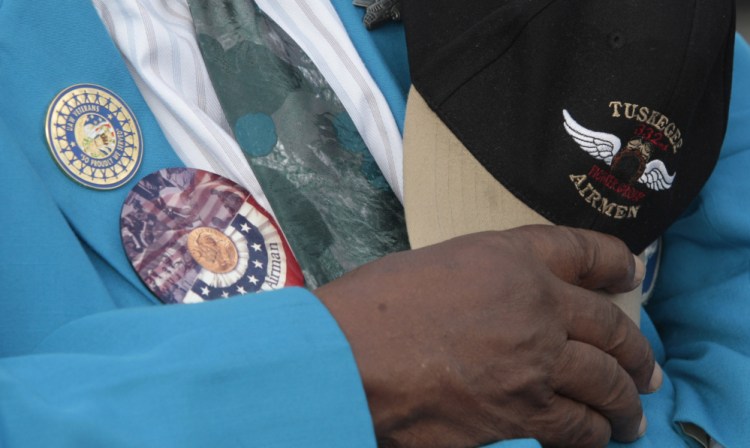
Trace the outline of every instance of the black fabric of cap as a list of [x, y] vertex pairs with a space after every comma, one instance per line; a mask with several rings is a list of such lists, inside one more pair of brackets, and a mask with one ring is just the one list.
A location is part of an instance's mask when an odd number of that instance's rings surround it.
[[[731, 85], [735, 11], [734, 0], [480, 0], [457, 2], [453, 0], [404, 0], [403, 12], [413, 84], [428, 104], [477, 159], [503, 186], [540, 214], [554, 223], [597, 230], [620, 237], [637, 254], [655, 239], [686, 209], [709, 177], [717, 159], [726, 128]], [[612, 135], [621, 141], [621, 150], [609, 160], [596, 149], [605, 149]], [[638, 182], [646, 171], [658, 179], [655, 183]], [[667, 180], [647, 164], [662, 165]], [[595, 141], [586, 151], [588, 137]]]

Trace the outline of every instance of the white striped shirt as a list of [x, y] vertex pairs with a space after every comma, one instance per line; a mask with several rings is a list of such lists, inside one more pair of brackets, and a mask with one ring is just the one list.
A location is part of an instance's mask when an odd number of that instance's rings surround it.
[[[176, 153], [187, 166], [214, 172], [237, 182], [248, 190], [265, 209], [273, 212], [257, 180], [232, 134], [212, 85], [197, 44], [187, 0], [92, 0], [104, 24], [122, 55], [138, 87]], [[359, 57], [332, 5], [326, 0], [257, 0], [258, 5], [289, 34], [312, 59], [339, 97], [397, 196], [402, 200], [402, 151], [400, 134], [386, 101]]]

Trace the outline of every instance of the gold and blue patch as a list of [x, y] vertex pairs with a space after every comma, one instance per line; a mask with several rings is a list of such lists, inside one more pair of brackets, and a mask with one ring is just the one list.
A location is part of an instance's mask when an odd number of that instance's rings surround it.
[[108, 190], [117, 188], [125, 184], [135, 176], [141, 164], [143, 156], [143, 140], [141, 130], [132, 111], [122, 99], [113, 92], [103, 87], [91, 84], [77, 84], [64, 89], [54, 99], [49, 108], [46, 119], [46, 134], [52, 157], [67, 176], [84, 186], [99, 190]]

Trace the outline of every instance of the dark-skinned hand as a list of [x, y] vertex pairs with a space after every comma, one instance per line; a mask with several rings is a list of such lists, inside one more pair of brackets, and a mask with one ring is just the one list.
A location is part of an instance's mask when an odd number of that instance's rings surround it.
[[640, 284], [644, 268], [618, 239], [593, 232], [553, 226], [529, 226], [502, 232], [488, 232], [461, 237], [426, 248], [393, 254], [368, 264], [314, 291], [332, 313], [350, 342], [363, 380], [379, 444], [388, 447], [469, 447], [512, 438], [533, 437], [546, 446], [604, 447], [611, 438], [628, 443], [642, 435], [646, 426], [638, 393], [652, 392], [659, 387], [662, 375], [647, 341], [632, 321], [608, 300], [605, 293], [627, 292]]

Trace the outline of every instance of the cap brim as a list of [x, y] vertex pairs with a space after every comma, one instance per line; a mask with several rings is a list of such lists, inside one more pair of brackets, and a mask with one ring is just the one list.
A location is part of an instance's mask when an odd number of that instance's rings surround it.
[[[430, 108], [416, 89], [412, 86], [408, 96], [404, 134], [404, 206], [410, 245], [414, 249], [434, 244], [459, 236], [478, 232], [505, 230], [525, 225], [552, 223], [529, 207], [510, 192], [481, 165], [442, 121]], [[642, 299], [640, 287], [631, 292], [611, 296], [612, 301], [637, 323], [640, 323], [640, 306]]]

